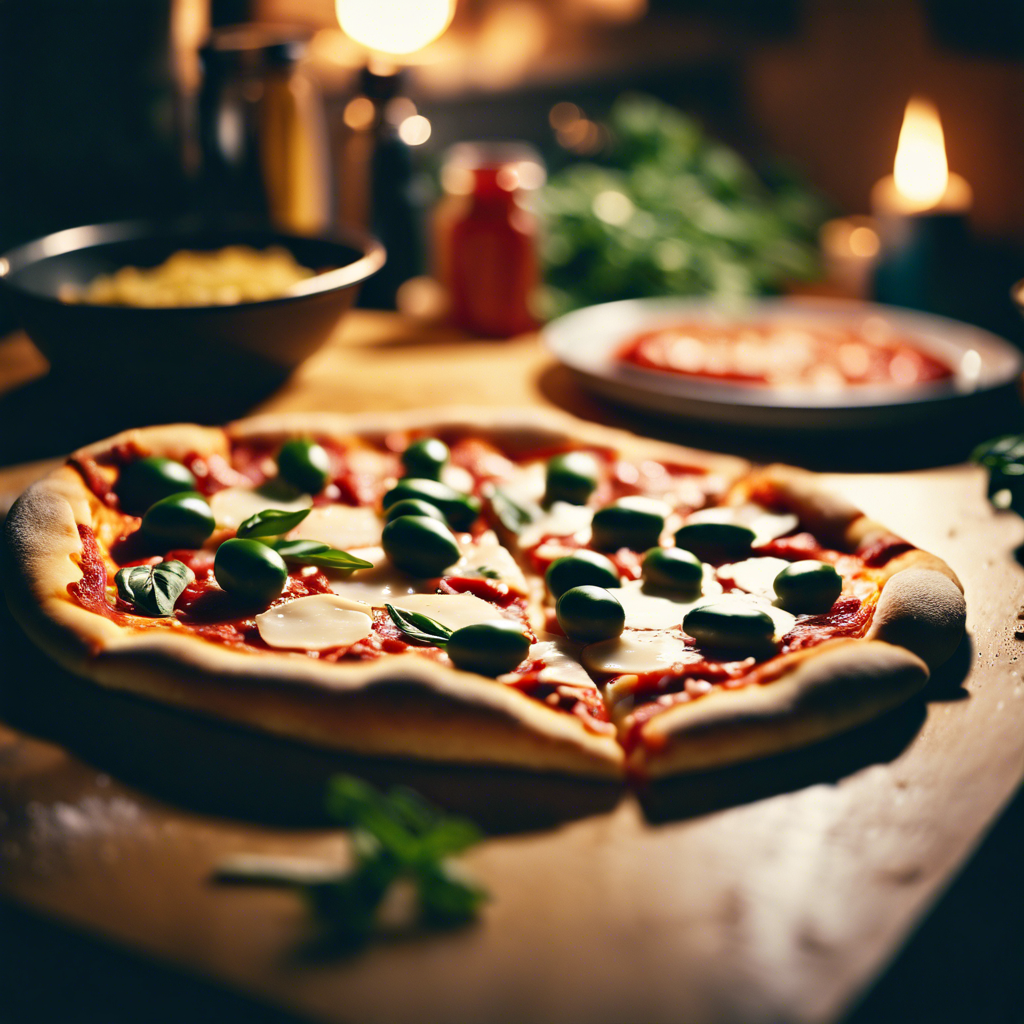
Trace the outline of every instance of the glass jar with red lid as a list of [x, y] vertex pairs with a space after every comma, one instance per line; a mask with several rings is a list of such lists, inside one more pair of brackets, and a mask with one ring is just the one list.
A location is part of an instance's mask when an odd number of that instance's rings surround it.
[[538, 325], [532, 307], [540, 281], [537, 252], [538, 242], [538, 221], [529, 208], [529, 194], [543, 183], [545, 174], [540, 156], [532, 147], [519, 143], [462, 143], [447, 152], [442, 172], [442, 185], [446, 194], [434, 214], [434, 271], [449, 295], [451, 323], [467, 332], [490, 337], [506, 337], [534, 329]]

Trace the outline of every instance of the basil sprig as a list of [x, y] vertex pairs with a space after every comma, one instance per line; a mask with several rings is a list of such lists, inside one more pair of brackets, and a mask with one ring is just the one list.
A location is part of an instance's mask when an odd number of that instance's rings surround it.
[[307, 508], [296, 511], [269, 509], [259, 512], [242, 522], [237, 529], [236, 537], [240, 539], [255, 539], [273, 536], [281, 536], [297, 526], [306, 518], [311, 510]]
[[441, 647], [445, 646], [454, 632], [442, 624], [420, 613], [409, 611], [403, 611], [390, 604], [384, 605], [392, 619], [401, 631], [409, 638], [429, 645]]
[[236, 858], [218, 868], [217, 877], [222, 881], [281, 885], [303, 893], [326, 931], [325, 938], [346, 946], [359, 946], [372, 936], [380, 906], [394, 882], [411, 881], [417, 894], [418, 916], [425, 924], [444, 927], [466, 923], [474, 917], [489, 896], [484, 889], [461, 873], [448, 859], [480, 841], [481, 833], [471, 821], [447, 815], [410, 790], [398, 787], [385, 794], [363, 781], [350, 776], [334, 776], [328, 785], [327, 814], [350, 830], [356, 865], [351, 870], [332, 872], [329, 865], [276, 864], [274, 858]]
[[285, 561], [303, 565], [312, 565], [322, 568], [348, 570], [372, 568], [373, 562], [362, 559], [318, 541], [301, 540], [278, 540], [271, 545]]
[[994, 506], [1002, 510], [1011, 509], [1019, 514], [1024, 514], [1024, 435], [1008, 435], [987, 441], [975, 448], [971, 455], [972, 460], [989, 471], [988, 497]]
[[138, 613], [151, 617], [169, 617], [173, 615], [175, 603], [183, 591], [195, 578], [194, 572], [179, 560], [171, 560], [152, 565], [133, 566], [119, 570], [114, 578], [121, 598], [134, 606]]
[[495, 488], [491, 497], [491, 506], [495, 514], [503, 526], [511, 532], [517, 534], [526, 526], [536, 521], [541, 514], [539, 508], [532, 508], [516, 501], [500, 488]]

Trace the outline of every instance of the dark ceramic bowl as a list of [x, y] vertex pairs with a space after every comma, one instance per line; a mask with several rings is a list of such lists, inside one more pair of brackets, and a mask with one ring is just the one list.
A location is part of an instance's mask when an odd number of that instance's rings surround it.
[[[136, 221], [78, 227], [39, 238], [0, 255], [0, 296], [10, 305], [28, 335], [50, 361], [55, 375], [82, 383], [100, 379], [106, 386], [174, 384], [187, 388], [210, 386], [210, 397], [242, 390], [254, 399], [282, 381], [292, 369], [323, 344], [354, 301], [360, 284], [383, 265], [386, 252], [377, 240], [350, 231], [329, 237], [302, 237], [252, 225], [205, 227], [185, 221], [170, 225]], [[98, 275], [110, 273], [124, 266], [153, 267], [180, 249], [214, 250], [236, 243], [262, 249], [274, 244], [290, 250], [300, 264], [319, 271], [280, 298], [225, 306], [143, 308], [66, 303], [57, 298], [62, 285], [84, 286]]]

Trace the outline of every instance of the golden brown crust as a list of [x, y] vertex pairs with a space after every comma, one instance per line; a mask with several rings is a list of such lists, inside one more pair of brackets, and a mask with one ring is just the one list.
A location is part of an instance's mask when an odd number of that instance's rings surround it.
[[799, 747], [860, 724], [900, 704], [923, 686], [928, 678], [928, 668], [918, 657], [903, 648], [876, 641], [838, 639], [788, 656], [785, 671], [770, 682], [731, 690], [719, 689], [690, 703], [679, 704], [650, 720], [641, 731], [641, 743], [632, 751], [628, 763], [630, 770], [651, 777], [720, 766]]

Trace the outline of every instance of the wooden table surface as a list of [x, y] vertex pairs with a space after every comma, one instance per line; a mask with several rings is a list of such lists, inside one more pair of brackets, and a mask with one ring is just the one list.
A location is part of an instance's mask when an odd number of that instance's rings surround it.
[[[989, 509], [978, 469], [955, 465], [911, 472], [832, 474], [829, 482], [874, 516], [951, 563], [967, 591], [969, 638], [917, 701], [843, 737], [770, 760], [661, 785], [639, 796], [611, 785], [499, 772], [346, 761], [84, 686], [57, 670], [27, 642], [5, 614], [0, 619], [0, 893], [13, 902], [301, 1017], [324, 1021], [608, 1021], [765, 1022], [838, 1020], [865, 990], [958, 871], [1019, 785], [1024, 767], [1024, 693], [1016, 634], [1024, 574], [1013, 553], [1024, 540], [1024, 522]], [[445, 806], [475, 816], [490, 836], [465, 859], [494, 896], [478, 924], [453, 933], [391, 936], [354, 957], [312, 957], [306, 911], [289, 893], [214, 886], [210, 870], [227, 854], [252, 851], [344, 858], [344, 836], [326, 827], [318, 809], [322, 781], [340, 767], [379, 781], [405, 780]], [[393, 315], [355, 312], [335, 338], [260, 408], [356, 411], [472, 402], [484, 405], [559, 405], [585, 416], [694, 440], [694, 432], [630, 420], [583, 395], [531, 337], [483, 343], [417, 327]], [[40, 373], [39, 358], [23, 338], [0, 341], [0, 391]], [[0, 471], [0, 494], [17, 492], [41, 467]]]

